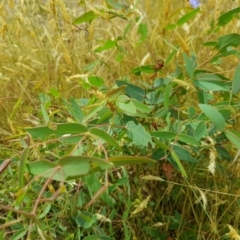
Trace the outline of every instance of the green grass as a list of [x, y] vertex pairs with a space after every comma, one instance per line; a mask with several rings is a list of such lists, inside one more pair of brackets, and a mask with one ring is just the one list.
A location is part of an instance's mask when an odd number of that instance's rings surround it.
[[[221, 63], [213, 64], [208, 61], [217, 53], [214, 49], [201, 46], [203, 42], [214, 41], [226, 34], [239, 32], [239, 19], [234, 19], [214, 33], [211, 27], [222, 13], [240, 6], [239, 1], [230, 2], [222, 0], [206, 1], [202, 4], [202, 12], [182, 26], [174, 30], [167, 30], [163, 27], [174, 23], [190, 9], [187, 1], [160, 1], [138, 0], [134, 10], [123, 10], [116, 13], [121, 14], [129, 13], [126, 20], [119, 17], [107, 18], [106, 12], [108, 8], [105, 1], [82, 1], [78, 4], [74, 1], [52, 0], [39, 3], [32, 1], [20, 1], [16, 4], [11, 0], [0, 3], [0, 87], [0, 160], [13, 158], [12, 165], [1, 176], [0, 204], [11, 206], [16, 200], [16, 193], [18, 189], [18, 158], [23, 144], [18, 139], [25, 136], [25, 128], [44, 124], [43, 113], [40, 109], [41, 102], [38, 94], [47, 94], [52, 98], [50, 106], [47, 110], [50, 118], [58, 122], [71, 122], [72, 118], [61, 100], [72, 98], [104, 99], [104, 89], [113, 89], [116, 80], [125, 80], [138, 86], [151, 86], [153, 81], [148, 74], [134, 75], [131, 70], [142, 65], [155, 65], [160, 58], [166, 61], [174, 49], [178, 49], [172, 59], [157, 76], [163, 78], [185, 64], [181, 53], [191, 54], [193, 51], [197, 55], [198, 68], [208, 70], [232, 79], [239, 60], [235, 55], [223, 58]], [[99, 213], [104, 219], [91, 225], [91, 233], [99, 233], [103, 228], [113, 239], [198, 239], [238, 239], [239, 221], [239, 167], [237, 162], [232, 167], [228, 160], [218, 159], [218, 168], [214, 176], [208, 170], [209, 156], [218, 157], [216, 153], [209, 143], [209, 149], [200, 153], [194, 152], [193, 156], [200, 160], [195, 165], [185, 166], [189, 180], [185, 181], [177, 170], [173, 170], [172, 176], [167, 180], [167, 174], [161, 162], [152, 167], [142, 166], [133, 166], [125, 168], [118, 168], [109, 173], [109, 182], [114, 190], [108, 194], [104, 192], [103, 197], [93, 203], [87, 212], [94, 214]], [[46, 235], [51, 239], [77, 239], [88, 234], [89, 228], [78, 228], [73, 219], [80, 208], [92, 199], [104, 181], [101, 173], [84, 179], [87, 185], [83, 187], [81, 180], [74, 185], [68, 184], [61, 195], [52, 201], [38, 204], [37, 214], [42, 216], [41, 220]], [[198, 102], [189, 79], [175, 79], [176, 84], [187, 88], [186, 94], [181, 94], [179, 101], [183, 102], [179, 113], [183, 115], [189, 106], [196, 106]], [[31, 239], [42, 239], [32, 221], [28, 222], [29, 216], [0, 209], [1, 214], [0, 223], [5, 224], [6, 219], [21, 219], [25, 229], [32, 227]], [[27, 211], [33, 206], [45, 182], [41, 180], [33, 181], [29, 175], [24, 175], [25, 182], [34, 181], [29, 193], [20, 206]], [[100, 11], [102, 15], [89, 24], [73, 25], [72, 22], [78, 17], [89, 10]], [[12, 228], [5, 226], [0, 234], [0, 239], [10, 239], [22, 227], [15, 223]], [[87, 80], [88, 76], [98, 76], [104, 80], [104, 88], [91, 87]], [[106, 51], [94, 51], [103, 46], [107, 40], [112, 40], [122, 37], [117, 46]], [[45, 199], [60, 187], [54, 181], [45, 188]], [[235, 122], [234, 129], [240, 130], [238, 109], [234, 109], [232, 118]], [[144, 36], [144, 29], [141, 36], [137, 24], [145, 24], [148, 30], [145, 41], [139, 42]], [[32, 148], [31, 159], [45, 157], [39, 149]], [[68, 146], [63, 144], [64, 148], [54, 152], [60, 156], [73, 150]], [[233, 158], [236, 154], [236, 148], [227, 142], [226, 147]], [[89, 152], [93, 149], [90, 141], [85, 142]], [[216, 96], [215, 102], [223, 100], [222, 95]], [[134, 1], [128, 1], [122, 1], [131, 6]], [[139, 213], [132, 214], [139, 205]], [[38, 144], [31, 138], [31, 145]], [[101, 157], [100, 149], [94, 149]], [[157, 179], [151, 176], [164, 178]], [[121, 184], [115, 183], [122, 180]], [[42, 99], [47, 95], [41, 95]]]

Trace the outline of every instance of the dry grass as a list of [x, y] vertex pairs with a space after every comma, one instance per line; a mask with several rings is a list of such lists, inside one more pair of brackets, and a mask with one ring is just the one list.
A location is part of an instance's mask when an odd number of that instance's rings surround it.
[[[102, 77], [105, 81], [106, 86], [113, 86], [115, 80], [125, 77], [130, 77], [130, 81], [142, 83], [149, 80], [143, 76], [141, 80], [131, 74], [131, 70], [142, 63], [153, 64], [160, 58], [165, 60], [169, 55], [175, 46], [180, 46], [178, 53], [170, 64], [165, 67], [164, 72], [169, 73], [174, 71], [177, 64], [182, 64], [182, 52], [189, 53], [193, 51], [197, 54], [197, 61], [202, 68], [221, 73], [228, 77], [232, 76], [237, 64], [236, 58], [228, 57], [218, 66], [210, 65], [207, 61], [215, 52], [201, 46], [202, 42], [217, 40], [218, 37], [228, 33], [239, 32], [240, 21], [236, 19], [229, 24], [223, 27], [217, 32], [211, 33], [210, 24], [215, 21], [222, 12], [240, 6], [239, 0], [231, 1], [222, 0], [208, 1], [202, 1], [202, 13], [193, 21], [174, 31], [168, 31], [163, 28], [167, 25], [174, 22], [188, 10], [188, 1], [170, 0], [153, 1], [147, 0], [139, 0], [135, 11], [128, 17], [131, 21], [131, 27], [124, 40], [119, 43], [125, 51], [124, 55], [115, 49], [99, 53], [93, 51], [105, 41], [123, 35], [128, 22], [119, 18], [108, 20], [99, 18], [89, 26], [82, 25], [78, 27], [72, 25], [72, 21], [90, 8], [98, 9], [105, 1], [82, 1], [79, 6], [76, 1], [53, 0], [36, 2], [28, 0], [24, 1], [3, 0], [0, 4], [0, 50], [1, 54], [0, 63], [0, 132], [3, 138], [21, 133], [23, 128], [28, 124], [24, 119], [31, 114], [36, 115], [39, 104], [38, 93], [47, 92], [52, 88], [58, 89], [62, 96], [67, 98], [71, 96], [78, 98], [89, 94], [84, 88], [84, 80], [83, 75], [96, 75]], [[219, 239], [217, 228], [221, 227], [224, 216], [228, 216], [226, 221], [238, 227], [234, 211], [230, 206], [237, 201], [238, 183], [229, 187], [222, 186], [222, 191], [237, 194], [232, 196], [220, 195], [215, 192], [205, 192], [200, 189], [183, 188], [178, 194], [177, 203], [183, 203], [177, 208], [185, 209], [183, 215], [191, 213], [195, 221], [199, 223], [199, 231], [205, 228], [205, 222], [212, 220], [212, 232], [207, 239]], [[226, 176], [218, 176], [214, 179], [210, 176], [206, 179], [199, 173], [189, 178], [198, 179], [198, 187], [208, 188], [210, 183], [213, 189], [219, 187], [219, 181], [227, 181]], [[149, 32], [149, 38], [142, 44], [136, 44], [139, 38], [137, 31], [135, 17], [142, 17], [142, 22], [147, 23]], [[200, 207], [192, 202], [193, 192], [198, 196], [200, 203], [206, 194], [208, 202], [203, 203]], [[175, 202], [169, 205], [168, 213], [175, 208]], [[115, 61], [119, 53], [123, 55], [122, 61]], [[133, 4], [133, 0], [125, 0], [128, 5]], [[154, 210], [149, 213], [152, 218], [156, 214]], [[167, 198], [168, 193], [164, 192], [162, 196]], [[206, 220], [206, 210], [210, 217]], [[153, 189], [160, 188], [156, 183]], [[91, 67], [90, 63], [97, 63]], [[226, 206], [224, 212], [221, 207]], [[234, 229], [229, 228], [234, 234]], [[157, 206], [156, 210], [162, 209]]]
[[[220, 13], [239, 5], [239, 1], [232, 2], [224, 1], [207, 1], [202, 4], [202, 13], [194, 21], [175, 31], [167, 31], [163, 28], [170, 23], [174, 23], [184, 12], [183, 7], [189, 7], [188, 1], [169, 1], [165, 0], [153, 2], [147, 0], [138, 1], [136, 9], [129, 17], [132, 27], [126, 35], [125, 39], [119, 43], [126, 50], [121, 62], [114, 60], [119, 53], [116, 49], [100, 53], [94, 53], [94, 49], [106, 40], [123, 35], [128, 22], [119, 18], [109, 20], [99, 19], [86, 28], [87, 32], [76, 27], [71, 24], [74, 19], [90, 8], [98, 9], [103, 6], [104, 1], [84, 1], [78, 6], [77, 2], [71, 1], [54, 0], [37, 3], [30, 1], [10, 1], [1, 2], [0, 10], [1, 16], [0, 21], [1, 27], [0, 50], [1, 54], [0, 65], [0, 78], [1, 114], [0, 118], [1, 128], [12, 134], [18, 133], [17, 127], [21, 126], [24, 113], [30, 114], [37, 105], [37, 93], [46, 92], [51, 88], [57, 88], [64, 97], [75, 96], [80, 96], [84, 94], [82, 80], [77, 76], [84, 74], [94, 74], [103, 78], [108, 86], [112, 86], [115, 80], [129, 75], [132, 81], [139, 81], [131, 73], [131, 69], [137, 66], [142, 62], [153, 64], [160, 58], [166, 59], [172, 50], [171, 44], [175, 46], [179, 45], [181, 48], [174, 60], [166, 67], [165, 72], [170, 73], [175, 69], [175, 64], [181, 61], [180, 55], [182, 51], [188, 52], [193, 51], [197, 53], [198, 61], [200, 65], [205, 63], [214, 53], [206, 48], [202, 48], [201, 43], [208, 40], [215, 40], [224, 33], [237, 32], [239, 24], [236, 20], [222, 28], [219, 32], [209, 35], [210, 23], [216, 20]], [[142, 21], [148, 25], [149, 37], [143, 44], [137, 45], [138, 38], [137, 29], [134, 21], [134, 17], [142, 17]], [[212, 70], [219, 72], [226, 72], [229, 76], [236, 65], [236, 60], [230, 61], [226, 59], [222, 66]], [[86, 66], [96, 60], [100, 60], [96, 66], [86, 71]], [[130, 5], [134, 1], [125, 1]], [[87, 27], [83, 25], [79, 27], [84, 29]], [[11, 124], [7, 119], [14, 121]], [[15, 105], [16, 111], [12, 112]], [[208, 63], [204, 67], [208, 69]]]

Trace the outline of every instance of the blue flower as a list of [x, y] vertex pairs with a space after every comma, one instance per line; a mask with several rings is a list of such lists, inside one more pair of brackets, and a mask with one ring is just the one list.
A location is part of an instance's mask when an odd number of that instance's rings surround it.
[[193, 8], [196, 8], [200, 6], [200, 4], [199, 0], [189, 0], [190, 4]]

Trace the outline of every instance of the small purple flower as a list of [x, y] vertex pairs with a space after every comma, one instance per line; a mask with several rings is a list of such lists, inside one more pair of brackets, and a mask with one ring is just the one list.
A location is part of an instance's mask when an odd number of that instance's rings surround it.
[[189, 0], [190, 4], [193, 8], [196, 8], [200, 6], [200, 4], [199, 0]]

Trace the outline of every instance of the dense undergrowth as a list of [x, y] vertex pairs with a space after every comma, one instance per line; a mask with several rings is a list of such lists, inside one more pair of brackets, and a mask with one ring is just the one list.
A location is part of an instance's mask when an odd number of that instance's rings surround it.
[[239, 53], [240, 38], [239, 31], [239, 1], [203, 1], [200, 7], [193, 9], [187, 1], [143, 1], [74, 1], [53, 0], [40, 3], [29, 1], [3, 1], [0, 5], [0, 53], [0, 110], [0, 137], [0, 239], [82, 239], [86, 240], [131, 239], [239, 239], [239, 153], [240, 147], [239, 104], [240, 76]]

